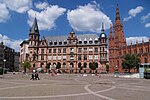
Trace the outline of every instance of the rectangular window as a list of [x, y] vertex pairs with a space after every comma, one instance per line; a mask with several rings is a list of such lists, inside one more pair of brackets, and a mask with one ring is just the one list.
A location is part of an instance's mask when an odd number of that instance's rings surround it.
[[34, 53], [37, 53], [37, 51], [35, 47], [34, 49]]
[[49, 53], [51, 53], [51, 49], [49, 49]]
[[98, 59], [98, 55], [94, 55], [94, 59], [97, 60]]
[[74, 48], [70, 48], [70, 52], [74, 52]]
[[61, 53], [61, 49], [58, 49], [58, 53]]
[[73, 60], [74, 58], [74, 56], [72, 55], [70, 55], [70, 60]]
[[66, 48], [63, 48], [63, 53], [66, 53]]
[[87, 48], [84, 48], [84, 52], [87, 52]]
[[81, 55], [78, 55], [78, 60], [81, 60]]
[[53, 60], [56, 60], [56, 56], [53, 56]]
[[91, 55], [89, 55], [89, 60], [92, 60], [93, 58], [93, 56]]
[[89, 49], [89, 52], [92, 52], [93, 50], [93, 48], [91, 46]]
[[44, 60], [44, 55], [41, 55], [41, 60]]
[[61, 56], [58, 56], [58, 60], [61, 60]]
[[56, 53], [56, 49], [53, 49], [53, 53]]
[[63, 60], [66, 60], [66, 55], [64, 55], [63, 58]]
[[44, 49], [41, 49], [41, 54], [44, 54]]
[[51, 60], [52, 58], [52, 56], [48, 56], [48, 60]]
[[78, 48], [78, 51], [79, 53], [82, 52], [82, 48]]
[[84, 60], [87, 60], [87, 55], [84, 55]]
[[98, 52], [98, 48], [96, 46], [95, 48], [95, 52]]

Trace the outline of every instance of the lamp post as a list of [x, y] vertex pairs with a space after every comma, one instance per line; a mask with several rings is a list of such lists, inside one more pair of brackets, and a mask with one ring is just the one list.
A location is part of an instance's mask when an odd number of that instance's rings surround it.
[[2, 60], [4, 61], [3, 73], [3, 78], [4, 78], [5, 66], [6, 59]]

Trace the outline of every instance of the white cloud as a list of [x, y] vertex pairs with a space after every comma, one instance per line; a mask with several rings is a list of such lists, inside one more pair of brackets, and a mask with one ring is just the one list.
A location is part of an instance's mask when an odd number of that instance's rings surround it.
[[6, 19], [7, 21], [10, 17], [9, 11], [8, 10], [5, 4], [4, 3], [0, 3], [0, 24], [2, 22], [6, 22]]
[[20, 45], [23, 40], [19, 39], [21, 40], [13, 40], [8, 37], [5, 35], [0, 34], [0, 42], [3, 42], [4, 44], [5, 45], [14, 49], [15, 49], [15, 51], [19, 52], [20, 50]]
[[32, 26], [35, 16], [36, 13], [36, 17], [38, 21], [39, 29], [42, 30], [47, 30], [47, 29], [49, 30], [55, 27], [55, 22], [58, 17], [62, 15], [63, 15], [66, 10], [67, 9], [62, 8], [57, 5], [52, 5], [54, 6], [49, 6], [45, 8], [45, 9], [40, 12], [33, 10], [32, 9], [28, 11], [28, 15], [29, 19], [28, 22], [29, 26]]
[[136, 44], [136, 42], [141, 43], [142, 43], [142, 39], [144, 42], [148, 42], [149, 40], [149, 38], [145, 36], [142, 36], [138, 37], [130, 37], [126, 38], [127, 45], [130, 45], [132, 41], [132, 44]]
[[145, 21], [146, 20], [150, 18], [150, 12], [146, 15], [141, 17], [141, 19], [144, 23]]
[[125, 18], [124, 17], [123, 21], [127, 21], [131, 19], [133, 17], [129, 16]]
[[7, 7], [11, 10], [19, 13], [23, 13], [29, 10], [32, 4], [32, 0], [1, 0], [1, 2], [5, 3]]
[[146, 23], [145, 26], [146, 28], [150, 27], [150, 23]]
[[99, 9], [99, 5], [95, 2], [94, 1], [92, 5], [92, 3], [88, 3], [88, 4], [83, 6], [79, 6], [75, 9], [70, 11], [70, 9], [67, 13], [67, 18], [71, 27], [77, 31], [81, 31], [84, 32], [88, 31], [93, 32], [100, 32], [101, 30], [101, 25], [103, 21], [104, 23], [105, 29], [108, 29], [110, 26], [111, 22], [110, 18], [101, 11]]
[[123, 19], [123, 21], [127, 21], [133, 18], [133, 17], [137, 17], [135, 16], [140, 13], [145, 9], [141, 6], [138, 6], [134, 9], [130, 9], [128, 13], [129, 16]]
[[134, 9], [129, 10], [129, 15], [133, 16], [134, 17], [139, 13], [140, 13], [145, 9], [141, 6], [139, 6]]
[[41, 3], [43, 2], [38, 2], [40, 3], [36, 3], [35, 6], [37, 8], [41, 10], [46, 8], [48, 5], [46, 2]]

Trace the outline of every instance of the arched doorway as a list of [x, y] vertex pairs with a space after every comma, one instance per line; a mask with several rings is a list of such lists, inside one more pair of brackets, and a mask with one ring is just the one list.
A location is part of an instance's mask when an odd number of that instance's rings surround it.
[[64, 62], [63, 64], [63, 68], [66, 68], [66, 63]]
[[87, 63], [84, 63], [84, 68], [87, 68]]
[[78, 68], [81, 68], [81, 63], [78, 63]]
[[81, 73], [82, 68], [82, 64], [80, 63], [78, 63], [79, 73]]
[[74, 68], [74, 64], [72, 63], [70, 63], [70, 73], [73, 73], [73, 69], [71, 68]]
[[72, 63], [70, 63], [70, 68], [74, 68], [74, 64]]
[[56, 63], [53, 63], [53, 67], [56, 68]]
[[59, 61], [56, 66], [56, 69], [60, 69], [61, 67], [61, 63]]
[[42, 68], [44, 64], [43, 61], [40, 65], [41, 69]]

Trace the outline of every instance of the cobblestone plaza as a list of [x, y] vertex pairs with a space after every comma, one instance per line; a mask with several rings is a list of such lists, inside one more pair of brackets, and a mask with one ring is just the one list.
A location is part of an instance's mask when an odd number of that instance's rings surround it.
[[83, 76], [83, 74], [73, 74], [67, 75], [69, 74], [63, 74], [55, 76], [51, 76], [50, 74], [40, 74], [40, 80], [30, 80], [31, 76], [30, 74], [28, 75], [24, 75], [20, 73], [20, 74], [11, 75], [13, 74], [7, 74], [3, 77], [5, 78], [0, 78], [0, 100], [29, 100], [92, 100], [90, 99], [97, 100], [149, 100], [150, 94], [149, 96], [150, 88], [150, 80], [131, 78], [114, 78], [113, 74], [101, 74], [97, 76], [92, 76], [91, 74], [87, 74], [87, 76]]

